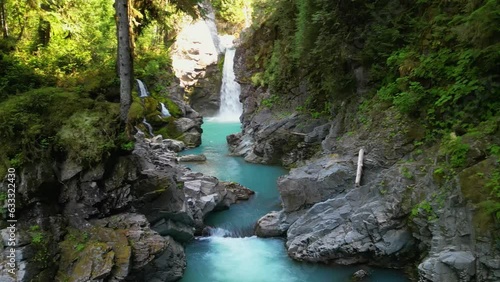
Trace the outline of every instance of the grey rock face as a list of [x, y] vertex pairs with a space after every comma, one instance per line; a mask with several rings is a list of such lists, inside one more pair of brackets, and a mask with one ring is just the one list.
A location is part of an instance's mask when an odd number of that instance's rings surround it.
[[[19, 176], [19, 198], [22, 209], [17, 232], [18, 281], [30, 281], [36, 278], [45, 281], [63, 280], [71, 276], [74, 281], [174, 281], [181, 277], [186, 264], [183, 246], [176, 242], [186, 242], [192, 239], [197, 228], [199, 232], [204, 227], [203, 220], [207, 214], [215, 210], [227, 208], [232, 204], [249, 196], [244, 188], [236, 185], [220, 183], [216, 178], [193, 172], [177, 164], [177, 155], [171, 148], [182, 148], [182, 143], [164, 139], [160, 136], [148, 139], [138, 135], [133, 155], [110, 158], [108, 162], [83, 170], [77, 169], [65, 174], [66, 181], [59, 181], [56, 166], [41, 164], [26, 167]], [[4, 241], [0, 256], [0, 281], [16, 281], [6, 273], [8, 258], [8, 233], [6, 228], [0, 231]], [[39, 257], [43, 249], [43, 260]]]
[[193, 119], [185, 118], [180, 118], [176, 120], [175, 119], [174, 124], [176, 128], [179, 132], [186, 132], [195, 127], [196, 125], [195, 121], [191, 120]]
[[175, 152], [179, 152], [185, 149], [186, 147], [184, 143], [184, 142], [176, 140], [170, 139], [164, 139], [166, 140], [162, 140], [162, 143], [166, 145], [166, 148], [170, 150]]
[[149, 264], [139, 273], [129, 278], [129, 281], [165, 282], [176, 281], [180, 279], [182, 276], [186, 267], [186, 259], [183, 246], [169, 236], [164, 237], [167, 244], [167, 248], [162, 254]]
[[476, 275], [476, 259], [473, 253], [469, 251], [458, 251], [446, 250], [424, 260], [418, 267], [423, 279], [430, 281], [457, 282], [462, 281], [473, 281], [470, 279]]
[[280, 218], [281, 212], [271, 212], [259, 219], [256, 225], [255, 230], [255, 234], [260, 237], [277, 237], [282, 236], [287, 232], [280, 227]]
[[283, 208], [285, 212], [290, 212], [309, 207], [314, 204], [328, 199], [343, 192], [350, 183], [354, 183], [354, 168], [351, 163], [338, 159], [327, 157], [319, 160], [306, 166], [291, 170], [289, 174], [279, 179], [278, 184], [278, 189], [282, 198]]
[[216, 64], [206, 66], [204, 77], [198, 79], [198, 83], [195, 85], [194, 90], [190, 97], [190, 105], [197, 111], [204, 116], [214, 116], [218, 112], [220, 105], [220, 89], [222, 81], [222, 74]]
[[[398, 166], [388, 169], [361, 187], [354, 187], [355, 170], [350, 160], [341, 160], [332, 155], [317, 160], [297, 169], [292, 170], [289, 175], [279, 180], [279, 188], [283, 203], [283, 212], [269, 214], [260, 220], [257, 228], [266, 227], [272, 233], [287, 229], [287, 249], [290, 256], [296, 260], [315, 262], [332, 262], [341, 264], [370, 263], [388, 266], [395, 266], [403, 264], [411, 259], [416, 252], [415, 240], [405, 222], [405, 217], [410, 211], [401, 205], [410, 180], [404, 178], [400, 175]], [[381, 192], [380, 183], [384, 183], [386, 191]]]

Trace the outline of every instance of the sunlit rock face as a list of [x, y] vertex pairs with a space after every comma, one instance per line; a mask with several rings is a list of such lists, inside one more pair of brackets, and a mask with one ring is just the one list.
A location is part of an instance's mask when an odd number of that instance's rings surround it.
[[174, 72], [179, 79], [182, 87], [194, 86], [200, 78], [204, 78], [206, 73], [207, 66], [218, 63], [218, 50], [215, 44], [209, 28], [207, 24], [203, 19], [186, 24], [177, 37], [177, 41], [174, 45], [172, 56]]
[[172, 49], [172, 64], [175, 75], [179, 81], [179, 86], [182, 90], [184, 98], [188, 98], [190, 106], [204, 116], [212, 116], [219, 110], [220, 100], [220, 92], [222, 77], [222, 73], [217, 64], [224, 49], [216, 29], [214, 17], [210, 17], [211, 8], [207, 3], [209, 10], [205, 19], [199, 19], [194, 21], [190, 18], [185, 18], [183, 26]]

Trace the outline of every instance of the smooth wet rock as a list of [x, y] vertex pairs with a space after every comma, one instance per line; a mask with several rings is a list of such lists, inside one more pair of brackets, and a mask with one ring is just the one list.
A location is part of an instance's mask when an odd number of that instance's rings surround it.
[[189, 155], [185, 155], [181, 156], [178, 158], [179, 162], [203, 162], [207, 160], [206, 156], [203, 154], [197, 155], [191, 154]]

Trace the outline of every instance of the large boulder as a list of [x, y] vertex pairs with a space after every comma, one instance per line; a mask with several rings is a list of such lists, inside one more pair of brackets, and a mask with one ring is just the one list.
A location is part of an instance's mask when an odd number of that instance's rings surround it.
[[468, 251], [460, 251], [446, 250], [425, 259], [418, 267], [419, 272], [422, 277], [429, 281], [455, 282], [466, 281], [473, 281], [472, 279], [476, 274], [476, 258], [472, 252]]
[[144, 268], [142, 270], [135, 273], [129, 277], [129, 281], [165, 282], [178, 281], [182, 276], [186, 267], [186, 257], [183, 246], [169, 236], [164, 237], [167, 246], [164, 252]]
[[354, 184], [355, 171], [353, 165], [348, 161], [339, 159], [334, 156], [330, 156], [321, 159], [302, 167], [291, 170], [289, 174], [279, 179], [278, 185], [283, 205], [284, 212], [290, 212], [309, 207], [316, 203], [326, 200], [341, 193]]
[[286, 231], [280, 227], [281, 223], [280, 218], [281, 213], [276, 211], [269, 213], [259, 219], [255, 227], [254, 231], [256, 236], [263, 237], [277, 237], [285, 235]]

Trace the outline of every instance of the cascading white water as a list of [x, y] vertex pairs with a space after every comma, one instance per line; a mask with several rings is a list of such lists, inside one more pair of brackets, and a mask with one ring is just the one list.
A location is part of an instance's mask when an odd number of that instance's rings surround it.
[[160, 102], [161, 106], [161, 113], [163, 117], [170, 117], [171, 115], [168, 110], [165, 106], [164, 103]]
[[137, 79], [136, 80], [138, 84], [138, 87], [139, 97], [142, 98], [149, 96], [149, 92], [148, 92], [146, 87], [144, 83], [141, 80]]
[[148, 123], [145, 117], [142, 122], [147, 128], [151, 137], [155, 137], [154, 136], [153, 130], [151, 124]]
[[223, 76], [221, 90], [221, 100], [219, 112], [215, 119], [222, 121], [226, 121], [231, 122], [238, 121], [242, 113], [242, 105], [239, 100], [240, 90], [240, 86], [235, 80], [235, 76], [233, 67], [234, 63], [235, 49], [233, 48], [227, 48], [225, 53], [225, 57], [223, 69]]

